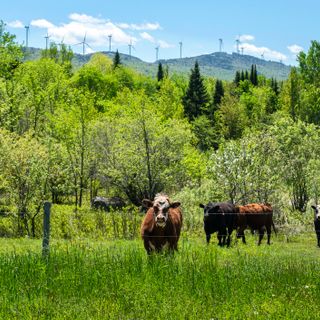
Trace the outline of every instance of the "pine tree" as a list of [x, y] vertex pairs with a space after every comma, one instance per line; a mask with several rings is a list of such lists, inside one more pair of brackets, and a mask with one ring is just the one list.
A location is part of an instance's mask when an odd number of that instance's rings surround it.
[[256, 86], [258, 85], [258, 79], [256, 65], [254, 64], [252, 64], [250, 74], [250, 80], [253, 85]]
[[222, 98], [224, 95], [224, 91], [223, 84], [221, 80], [217, 80], [215, 85], [215, 89], [213, 97], [213, 104], [216, 108], [219, 104], [220, 105]]
[[236, 71], [234, 82], [237, 86], [238, 86], [238, 85], [240, 82], [241, 78], [240, 71]]
[[194, 68], [191, 72], [189, 83], [185, 96], [183, 98], [183, 102], [185, 114], [190, 120], [194, 119], [205, 112], [209, 101], [209, 97], [207, 91], [200, 73], [198, 62], [196, 61]]
[[243, 70], [242, 69], [240, 76], [240, 81], [244, 81], [245, 79], [245, 75]]
[[164, 77], [164, 72], [161, 62], [158, 64], [158, 69], [157, 78], [158, 82], [162, 80]]
[[121, 65], [120, 55], [118, 51], [119, 50], [117, 50], [114, 57], [113, 62], [113, 69], [117, 68], [120, 64]]
[[244, 80], [249, 80], [249, 75], [248, 70], [246, 70], [244, 76]]

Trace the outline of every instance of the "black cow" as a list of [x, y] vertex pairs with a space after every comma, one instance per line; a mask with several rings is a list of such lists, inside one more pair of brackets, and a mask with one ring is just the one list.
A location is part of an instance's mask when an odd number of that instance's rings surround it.
[[233, 231], [237, 226], [237, 218], [236, 207], [232, 203], [226, 202], [218, 202], [216, 203], [210, 202], [206, 205], [200, 204], [199, 206], [204, 209], [204, 230], [206, 234], [206, 239], [208, 244], [209, 244], [212, 233], [217, 232], [218, 243], [220, 247], [226, 245], [226, 237], [227, 239], [227, 246], [229, 246], [231, 241], [231, 235]]
[[119, 197], [113, 197], [107, 198], [96, 196], [92, 201], [92, 208], [104, 210], [109, 213], [111, 209], [114, 210], [120, 209], [124, 207], [126, 205], [123, 199]]
[[319, 214], [320, 205], [314, 206], [315, 205], [310, 206], [314, 209], [314, 224], [315, 230], [317, 237], [317, 242], [319, 248], [320, 246], [320, 212]]

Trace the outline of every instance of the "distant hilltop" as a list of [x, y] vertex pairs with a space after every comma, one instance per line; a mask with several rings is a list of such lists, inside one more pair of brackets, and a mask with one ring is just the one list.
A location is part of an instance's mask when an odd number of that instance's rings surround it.
[[[198, 61], [202, 75], [230, 81], [234, 79], [236, 71], [246, 70], [250, 71], [252, 63], [257, 66], [258, 74], [262, 74], [268, 78], [275, 78], [278, 80], [283, 80], [287, 79], [290, 72], [291, 67], [280, 62], [269, 61], [248, 55], [244, 55], [236, 53], [215, 52], [210, 54], [206, 54], [198, 56], [173, 59], [164, 59], [151, 63], [146, 62], [136, 57], [121, 53], [120, 54], [121, 62], [125, 65], [132, 68], [138, 72], [152, 77], [156, 77], [158, 65], [160, 61], [164, 67], [168, 66], [170, 75], [171, 74], [175, 73], [187, 76], [190, 74], [190, 69], [194, 67], [195, 61]], [[94, 53], [83, 55], [75, 53], [73, 60], [74, 67], [79, 67], [88, 62]], [[27, 59], [28, 60], [33, 60], [39, 58], [41, 49], [33, 48], [28, 48], [29, 53]], [[102, 53], [113, 59], [115, 52], [103, 52]]]

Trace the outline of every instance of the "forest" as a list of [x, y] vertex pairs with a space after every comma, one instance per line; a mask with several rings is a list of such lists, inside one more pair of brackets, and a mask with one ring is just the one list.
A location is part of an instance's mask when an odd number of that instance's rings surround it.
[[40, 60], [24, 61], [28, 52], [15, 42], [15, 36], [6, 31], [4, 23], [0, 24], [0, 235], [8, 237], [40, 237], [42, 230], [42, 206], [45, 199], [53, 203], [60, 237], [72, 238], [70, 231], [61, 231], [68, 227], [67, 218], [81, 216], [86, 227], [80, 230], [97, 230], [85, 218], [94, 215], [97, 223], [100, 217], [89, 208], [94, 196], [120, 196], [126, 201], [130, 220], [140, 214], [138, 208], [144, 198], [152, 199], [157, 192], [165, 192], [172, 198], [181, 201], [185, 218], [184, 231], [201, 232], [201, 213], [198, 204], [208, 201], [231, 201], [238, 204], [253, 202], [265, 202], [273, 204], [276, 224], [290, 230], [303, 230], [312, 224], [311, 204], [317, 203], [320, 195], [320, 88], [320, 43], [312, 40], [307, 53], [300, 52], [287, 80], [281, 82], [274, 78], [268, 79], [253, 64], [250, 70], [238, 70], [232, 82], [201, 76], [201, 66], [196, 62], [188, 78], [173, 73], [160, 63], [155, 77], [148, 77], [122, 65], [118, 53], [113, 60], [100, 53], [93, 55], [89, 62], [80, 68], [74, 68], [71, 62], [73, 53], [67, 46], [51, 44], [50, 48], [42, 51]]

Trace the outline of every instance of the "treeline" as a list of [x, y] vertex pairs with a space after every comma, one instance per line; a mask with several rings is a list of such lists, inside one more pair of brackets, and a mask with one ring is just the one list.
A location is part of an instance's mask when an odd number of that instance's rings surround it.
[[158, 192], [163, 191], [184, 199], [186, 215], [192, 219], [193, 205], [199, 200], [231, 200], [238, 203], [253, 201], [268, 201], [280, 206], [293, 208], [304, 212], [310, 200], [317, 201], [318, 191], [319, 152], [320, 92], [318, 86], [320, 74], [319, 60], [313, 58], [320, 55], [320, 43], [313, 41], [308, 53], [299, 53], [299, 67], [293, 68], [287, 81], [279, 83], [274, 79], [266, 79], [253, 65], [251, 70], [236, 73], [233, 83], [211, 78], [203, 78], [197, 62], [187, 80], [160, 65], [154, 78], [143, 76], [123, 66], [117, 53], [113, 61], [101, 54], [94, 54], [88, 64], [75, 71], [71, 65], [72, 53], [66, 46], [51, 45], [49, 49], [43, 51], [40, 60], [23, 62], [23, 51], [15, 42], [15, 37], [7, 32], [2, 22], [0, 30], [0, 210], [4, 216], [12, 216], [17, 221], [17, 234], [34, 234], [35, 222], [41, 211], [43, 200], [47, 199], [56, 204], [72, 204], [76, 209], [88, 204], [95, 195], [121, 196], [129, 203], [139, 206], [142, 198], [152, 198]]

